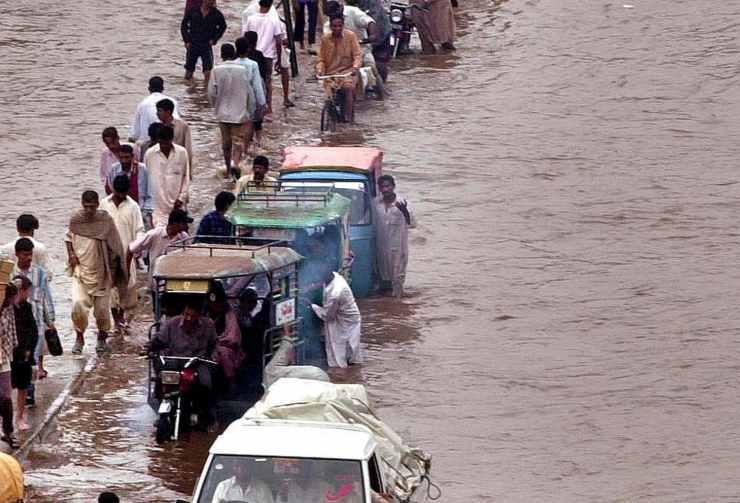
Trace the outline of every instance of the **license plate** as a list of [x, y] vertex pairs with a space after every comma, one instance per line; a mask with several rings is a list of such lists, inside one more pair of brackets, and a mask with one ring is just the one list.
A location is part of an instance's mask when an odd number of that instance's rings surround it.
[[390, 44], [391, 46], [395, 46], [396, 40], [395, 36], [391, 34], [390, 37]]
[[180, 380], [180, 372], [176, 371], [161, 371], [161, 380], [163, 384], [168, 385], [175, 385], [179, 384]]

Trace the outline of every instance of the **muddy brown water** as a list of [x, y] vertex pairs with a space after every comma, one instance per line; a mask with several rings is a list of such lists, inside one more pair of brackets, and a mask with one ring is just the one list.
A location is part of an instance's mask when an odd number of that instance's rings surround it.
[[[405, 58], [393, 66], [391, 99], [359, 108], [359, 127], [324, 139], [327, 143], [377, 145], [386, 152], [386, 169], [398, 176], [399, 188], [418, 212], [420, 227], [413, 232], [407, 298], [400, 304], [376, 298], [362, 303], [368, 362], [353, 374], [337, 378], [367, 383], [383, 417], [411, 442], [434, 454], [434, 478], [443, 488], [445, 502], [534, 501], [737, 501], [738, 444], [738, 267], [738, 72], [740, 5], [734, 2], [521, 0], [494, 3], [464, 0], [458, 12], [459, 49], [455, 54]], [[49, 242], [61, 265], [63, 228], [82, 186], [95, 188], [100, 130], [111, 123], [125, 128], [151, 74], [161, 73], [187, 113], [203, 169], [196, 177], [196, 197], [205, 202], [215, 188], [211, 170], [219, 155], [211, 116], [200, 87], [188, 89], [179, 81], [182, 52], [177, 27], [182, 5], [162, 0], [117, 3], [20, 1], [5, 5], [1, 21], [0, 170], [3, 178], [0, 237], [9, 238], [16, 213], [25, 208], [42, 216], [41, 240]], [[32, 453], [26, 466], [36, 501], [89, 501], [107, 485], [130, 501], [169, 501], [189, 494], [211, 439], [204, 436], [160, 449], [151, 438], [151, 413], [142, 399], [143, 363], [119, 351], [88, 381], [61, 416], [56, 433]], [[275, 144], [319, 141], [316, 93], [306, 91]], [[63, 277], [54, 284], [62, 316], [70, 310]], [[234, 32], [241, 3], [221, 2]]]

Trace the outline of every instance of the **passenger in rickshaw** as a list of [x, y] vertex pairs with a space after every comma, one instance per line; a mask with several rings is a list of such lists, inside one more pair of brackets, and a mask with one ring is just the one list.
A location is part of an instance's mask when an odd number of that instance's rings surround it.
[[248, 367], [257, 368], [261, 370], [265, 353], [264, 342], [264, 333], [269, 327], [269, 301], [266, 299], [260, 303], [257, 291], [253, 288], [249, 287], [242, 292], [240, 299], [240, 305], [238, 322], [241, 333], [241, 339], [242, 347], [246, 355], [244, 362]]
[[236, 501], [244, 502], [265, 503], [273, 503], [274, 501], [272, 490], [268, 484], [256, 477], [254, 473], [257, 467], [257, 463], [251, 459], [242, 459], [236, 458], [229, 470], [234, 475], [219, 483], [215, 490], [211, 503], [220, 503]]
[[[201, 315], [203, 304], [201, 297], [190, 297], [186, 301], [183, 313], [169, 319], [162, 324], [160, 330], [147, 345], [147, 351], [159, 352], [165, 356], [198, 357], [209, 360], [214, 360], [216, 353], [217, 337], [215, 324], [210, 318]], [[195, 392], [195, 400], [198, 405], [199, 413], [208, 421], [202, 424], [210, 423], [214, 402], [212, 370], [207, 364], [197, 363], [196, 369], [198, 377], [197, 385]]]
[[312, 465], [315, 462], [307, 460], [298, 460], [295, 466], [296, 472], [291, 474], [291, 478], [281, 485], [276, 498], [279, 503], [289, 503], [320, 502], [324, 501], [321, 484], [313, 475]]
[[224, 388], [217, 390], [226, 394], [235, 381], [236, 369], [242, 362], [245, 356], [242, 346], [242, 337], [236, 313], [229, 303], [223, 285], [218, 282], [212, 282], [207, 297], [207, 307], [208, 315], [215, 325], [217, 337], [214, 359], [219, 365], [225, 379]]

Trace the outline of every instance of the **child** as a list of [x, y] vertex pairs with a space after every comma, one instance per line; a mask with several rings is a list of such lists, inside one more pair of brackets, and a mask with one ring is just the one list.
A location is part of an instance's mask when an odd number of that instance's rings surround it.
[[27, 389], [31, 382], [32, 368], [35, 363], [33, 355], [39, 335], [31, 304], [28, 301], [33, 285], [29, 279], [23, 276], [16, 276], [13, 283], [19, 289], [14, 308], [17, 342], [13, 355], [13, 361], [11, 365], [11, 380], [12, 388], [17, 390], [15, 423], [18, 430], [22, 431], [30, 428], [25, 420]]

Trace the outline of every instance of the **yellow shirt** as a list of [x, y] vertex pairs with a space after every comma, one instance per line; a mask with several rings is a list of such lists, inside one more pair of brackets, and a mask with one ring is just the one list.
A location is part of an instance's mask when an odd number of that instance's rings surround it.
[[333, 75], [347, 73], [353, 70], [358, 70], [361, 66], [363, 54], [357, 38], [355, 34], [348, 30], [344, 29], [341, 37], [335, 38], [331, 32], [322, 37], [316, 67], [318, 75]]

